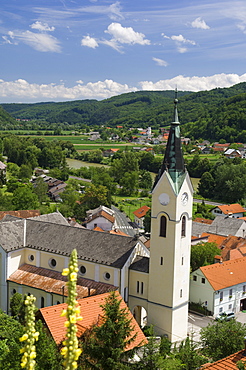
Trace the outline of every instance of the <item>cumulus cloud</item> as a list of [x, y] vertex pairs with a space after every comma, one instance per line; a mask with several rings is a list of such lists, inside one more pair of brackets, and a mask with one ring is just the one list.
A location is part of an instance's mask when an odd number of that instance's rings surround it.
[[132, 87], [126, 84], [121, 84], [110, 79], [103, 81], [91, 82], [84, 84], [82, 80], [78, 80], [76, 85], [72, 87], [66, 87], [64, 83], [56, 84], [52, 83], [48, 84], [42, 84], [30, 83], [25, 80], [21, 79], [13, 81], [8, 81], [0, 80], [0, 100], [3, 102], [26, 102], [49, 101], [58, 101], [84, 99], [103, 99], [124, 93], [140, 90], [174, 90], [177, 86], [179, 90], [194, 91], [210, 90], [217, 87], [228, 87], [241, 82], [246, 82], [246, 73], [242, 75], [232, 74], [226, 74], [222, 73], [211, 76], [201, 77], [196, 76], [190, 77], [185, 77], [181, 75], [175, 77], [171, 79], [161, 80], [156, 82], [148, 81], [141, 81], [139, 84], [140, 88]]
[[242, 24], [238, 24], [237, 26], [245, 35], [246, 33], [246, 24], [244, 23], [240, 23]]
[[192, 45], [196, 45], [195, 41], [184, 38], [184, 36], [180, 34], [181, 35], [176, 35], [178, 36], [174, 35], [169, 38], [179, 43], [187, 43]]
[[152, 60], [155, 61], [158, 66], [166, 67], [168, 64], [166, 61], [158, 58], [153, 57]]
[[242, 82], [246, 82], [246, 73], [242, 75], [232, 74], [226, 74], [222, 73], [220, 74], [216, 74], [212, 76], [200, 77], [196, 76], [190, 77], [185, 77], [181, 75], [175, 77], [171, 79], [164, 80], [160, 80], [156, 82], [148, 81], [144, 81], [140, 82], [141, 90], [174, 90], [177, 86], [179, 90], [194, 91], [194, 92], [198, 91], [209, 90], [213, 89], [217, 87], [229, 87], [235, 84]]
[[191, 22], [191, 26], [194, 28], [206, 29], [210, 29], [210, 28], [206, 23], [201, 17], [196, 18], [194, 21]]
[[72, 87], [66, 87], [63, 83], [59, 84], [49, 83], [51, 84], [41, 84], [29, 83], [25, 80], [20, 79], [13, 81], [8, 81], [0, 80], [0, 97], [1, 101], [29, 102], [40, 101], [58, 101], [80, 99], [102, 99], [128, 92], [136, 91], [137, 87], [130, 87], [126, 84], [121, 84], [109, 79], [104, 81], [90, 82], [84, 85], [82, 80], [78, 80], [76, 85]]
[[99, 46], [95, 38], [93, 38], [88, 35], [86, 37], [85, 35], [81, 41], [81, 45], [83, 46], [86, 46], [94, 49]]
[[146, 39], [145, 38], [145, 34], [134, 31], [132, 27], [124, 27], [119, 23], [111, 23], [108, 27], [108, 29], [104, 32], [110, 34], [116, 42], [123, 44], [129, 44], [134, 45], [132, 44], [149, 45], [150, 41]]
[[184, 53], [188, 51], [188, 49], [182, 45], [185, 44], [196, 45], [196, 42], [192, 40], [187, 39], [182, 35], [176, 35], [168, 36], [163, 33], [162, 34], [163, 38], [167, 39], [172, 40], [174, 41], [177, 47], [178, 52], [180, 53]]
[[48, 27], [50, 26], [46, 23], [43, 23], [39, 21], [37, 21], [29, 26], [33, 29], [35, 29], [41, 32], [51, 32], [55, 30], [55, 27]]

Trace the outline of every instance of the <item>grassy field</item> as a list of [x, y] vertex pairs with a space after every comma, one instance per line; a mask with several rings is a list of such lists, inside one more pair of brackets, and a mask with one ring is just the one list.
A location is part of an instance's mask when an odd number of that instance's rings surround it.
[[151, 207], [151, 197], [147, 197], [141, 198], [135, 197], [113, 196], [113, 200], [119, 205], [117, 207], [123, 211], [133, 222], [134, 220], [134, 216], [133, 212], [141, 207], [141, 206], [146, 205], [150, 207]]

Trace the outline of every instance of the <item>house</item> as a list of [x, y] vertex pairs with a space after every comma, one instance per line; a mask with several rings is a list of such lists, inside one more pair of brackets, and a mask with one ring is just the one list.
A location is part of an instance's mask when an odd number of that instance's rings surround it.
[[191, 274], [190, 287], [190, 302], [195, 302], [206, 306], [208, 310], [212, 312], [215, 316], [223, 312], [229, 312], [233, 311], [235, 313], [246, 309], [246, 257], [241, 258], [201, 267]]
[[235, 204], [225, 205], [219, 205], [212, 209], [211, 212], [214, 216], [220, 216], [227, 217], [229, 216], [234, 218], [238, 218], [243, 217], [245, 210], [240, 204], [236, 203]]
[[243, 218], [236, 218], [228, 217], [224, 218], [220, 216], [217, 216], [212, 222], [211, 224], [193, 221], [192, 224], [192, 236], [199, 237], [204, 233], [214, 234], [223, 236], [228, 237], [226, 236], [232, 235], [240, 237], [245, 237], [246, 229], [246, 220]]
[[240, 151], [235, 149], [229, 149], [231, 148], [227, 149], [224, 153], [224, 154], [226, 157], [231, 159], [236, 158], [241, 158], [241, 153]]
[[38, 216], [40, 216], [40, 211], [38, 210], [20, 210], [16, 211], [0, 211], [0, 222], [3, 218], [4, 219], [6, 220], [6, 216], [11, 216], [17, 218], [28, 218]]
[[119, 149], [115, 148], [110, 148], [112, 149], [108, 149], [103, 152], [103, 156], [106, 157], [110, 157], [114, 155]]
[[108, 207], [103, 206], [99, 206], [99, 207], [93, 210], [90, 210], [85, 213], [87, 213], [86, 226], [87, 229], [94, 229], [97, 227], [101, 228], [104, 231], [109, 231], [117, 228], [117, 222], [116, 224], [115, 214], [113, 210], [108, 208]]
[[237, 365], [237, 364], [239, 361], [246, 362], [246, 350], [244, 349], [242, 350], [237, 352], [227, 357], [217, 361], [213, 363], [203, 365], [198, 369], [212, 370], [237, 370], [239, 369]]
[[133, 212], [134, 216], [134, 221], [138, 226], [141, 229], [145, 228], [144, 227], [144, 218], [146, 214], [150, 209], [151, 208], [145, 205], [141, 207]]
[[238, 237], [233, 235], [229, 235], [227, 238], [222, 241], [218, 247], [221, 249], [221, 255], [222, 261], [232, 260], [237, 258], [246, 257], [246, 239], [241, 237]]
[[[105, 300], [109, 295], [111, 293], [106, 293], [81, 299], [78, 299], [78, 306], [80, 309], [80, 313], [84, 320], [77, 322], [77, 334], [79, 337], [82, 335], [90, 328], [94, 325], [101, 325], [103, 318], [103, 313], [102, 306], [105, 302]], [[66, 331], [64, 324], [66, 320], [66, 317], [61, 317], [61, 313], [67, 306], [66, 302], [62, 304], [56, 305], [43, 308], [40, 309], [40, 314], [55, 342], [58, 345], [65, 339]], [[133, 349], [133, 348], [142, 346], [147, 343], [147, 339], [140, 328], [126, 304], [122, 299], [120, 295], [118, 294], [116, 299], [120, 300], [120, 309], [125, 309], [128, 317], [127, 318], [131, 320], [133, 330], [131, 334], [131, 338], [135, 336], [134, 340], [130, 343], [126, 349], [126, 351]]]
[[224, 153], [229, 147], [230, 145], [230, 143], [221, 144], [216, 142], [213, 145], [213, 150], [216, 151]]

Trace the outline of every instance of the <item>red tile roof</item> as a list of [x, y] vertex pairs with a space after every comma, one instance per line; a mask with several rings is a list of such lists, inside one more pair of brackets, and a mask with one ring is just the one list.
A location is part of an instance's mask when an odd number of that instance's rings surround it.
[[211, 243], [216, 243], [218, 247], [220, 245], [221, 245], [226, 238], [227, 237], [215, 234], [212, 234], [204, 232], [204, 233], [201, 234], [201, 237], [208, 236], [208, 242]]
[[[34, 288], [42, 290], [46, 292], [67, 296], [68, 294], [66, 285], [67, 277], [63, 276], [60, 272], [55, 271], [27, 264], [23, 264], [19, 269], [12, 273], [7, 280], [21, 285], [25, 285]], [[112, 285], [98, 282], [88, 279], [82, 277], [78, 277], [77, 284], [77, 288], [78, 298], [86, 297], [90, 294], [91, 295], [107, 292], [118, 289]]]
[[[238, 257], [236, 258], [240, 258], [246, 255], [246, 242], [245, 238], [229, 235], [228, 237], [224, 239], [218, 247], [222, 250], [221, 255], [223, 260], [226, 261], [231, 259], [235, 259], [237, 255]], [[239, 252], [233, 252], [237, 250]]]
[[240, 204], [236, 203], [237, 204], [226, 205], [222, 205], [215, 207], [218, 208], [225, 214], [232, 214], [245, 212], [245, 210]]
[[0, 211], [0, 220], [4, 218], [7, 215], [9, 215], [21, 218], [28, 218], [33, 217], [40, 216], [40, 211], [38, 210], [20, 210], [16, 211]]
[[194, 222], [197, 222], [207, 224], [212, 224], [213, 220], [201, 218], [196, 218], [195, 217]]
[[133, 213], [136, 217], [140, 219], [141, 218], [145, 216], [148, 211], [149, 211], [150, 207], [149, 207], [145, 205], [141, 207], [133, 212]]
[[92, 222], [90, 221], [94, 220], [99, 217], [103, 217], [105, 218], [113, 224], [115, 221], [115, 217], [102, 210], [100, 211], [99, 212], [94, 214], [91, 218], [87, 220], [87, 223]]
[[229, 356], [223, 359], [217, 361], [211, 364], [207, 364], [202, 366], [201, 369], [212, 370], [238, 370], [237, 363], [239, 361], [246, 362], [245, 351], [246, 350], [242, 350]]
[[[99, 321], [101, 322], [103, 313], [101, 305], [103, 305], [106, 299], [110, 293], [107, 293], [98, 295], [77, 300], [80, 308], [80, 313], [84, 320], [77, 322], [78, 332], [78, 336], [82, 335], [85, 330], [95, 324]], [[60, 316], [63, 309], [67, 307], [66, 303], [61, 304], [40, 309], [40, 311], [45, 321], [48, 328], [56, 343], [59, 344], [65, 337], [66, 329], [64, 325], [66, 318]], [[126, 350], [129, 350], [147, 343], [147, 340], [130, 311], [126, 304], [118, 293], [117, 299], [121, 299], [120, 308], [128, 310], [127, 311], [128, 318], [132, 318], [132, 325], [134, 329], [132, 333], [132, 337], [136, 333], [137, 335], [134, 341], [128, 346]]]
[[245, 282], [246, 282], [246, 257], [224, 262], [222, 263], [217, 263], [207, 266], [200, 267], [200, 269], [214, 290], [219, 290]]

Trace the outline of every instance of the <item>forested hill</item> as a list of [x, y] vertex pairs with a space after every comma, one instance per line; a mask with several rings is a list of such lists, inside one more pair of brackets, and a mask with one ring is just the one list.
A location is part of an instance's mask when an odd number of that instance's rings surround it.
[[5, 110], [0, 106], [0, 125], [5, 125], [6, 123], [10, 125], [15, 125], [15, 119]]
[[[3, 108], [15, 118], [33, 120], [37, 122], [42, 122], [42, 127], [50, 127], [51, 124], [61, 124], [67, 127], [71, 126], [79, 128], [87, 126], [103, 125], [113, 127], [121, 125], [125, 127], [145, 127], [150, 126], [157, 128], [169, 125], [173, 117], [173, 107], [174, 91], [139, 91], [120, 95], [100, 101], [94, 100], [81, 100], [57, 103], [13, 104], [2, 104]], [[218, 88], [208, 91], [204, 91], [193, 93], [187, 91], [178, 93], [179, 104], [178, 108], [179, 112], [179, 119], [181, 123], [183, 135], [192, 137], [195, 139], [202, 138], [212, 140], [219, 140], [222, 138], [228, 141], [241, 141], [246, 142], [246, 83], [241, 83], [228, 88]], [[13, 121], [9, 122], [8, 128]]]

